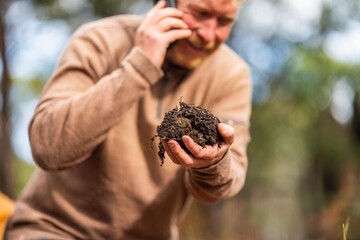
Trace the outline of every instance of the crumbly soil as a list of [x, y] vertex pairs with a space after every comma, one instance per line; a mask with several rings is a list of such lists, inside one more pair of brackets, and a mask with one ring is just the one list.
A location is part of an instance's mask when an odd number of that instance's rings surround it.
[[[185, 146], [182, 140], [182, 135], [188, 135], [199, 145], [203, 147], [207, 145], [212, 146], [218, 144], [219, 148], [222, 138], [217, 129], [218, 124], [220, 123], [219, 119], [206, 109], [192, 104], [188, 104], [180, 100], [180, 110], [178, 106], [166, 113], [162, 122], [157, 128], [157, 134], [152, 138], [158, 137], [162, 140], [166, 140], [173, 139], [177, 141], [184, 150], [190, 154], [190, 151]], [[161, 165], [163, 165], [165, 156], [165, 150], [161, 141], [160, 140], [158, 155], [161, 160]]]

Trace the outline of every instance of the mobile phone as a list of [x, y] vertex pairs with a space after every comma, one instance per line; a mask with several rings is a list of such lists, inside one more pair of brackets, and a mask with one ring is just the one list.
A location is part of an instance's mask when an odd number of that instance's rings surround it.
[[171, 7], [176, 8], [176, 5], [175, 0], [166, 0], [166, 5], [167, 7]]

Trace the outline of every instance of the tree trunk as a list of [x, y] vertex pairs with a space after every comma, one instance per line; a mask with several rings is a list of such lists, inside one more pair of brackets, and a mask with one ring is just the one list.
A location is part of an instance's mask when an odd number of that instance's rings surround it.
[[13, 193], [12, 190], [12, 169], [11, 165], [12, 159], [13, 154], [12, 154], [10, 138], [10, 111], [9, 96], [10, 88], [11, 84], [6, 55], [5, 38], [6, 29], [5, 25], [5, 20], [4, 16], [6, 7], [5, 0], [0, 0], [0, 60], [2, 72], [0, 70], [1, 91], [1, 95], [2, 101], [0, 101], [0, 107], [1, 113], [0, 120], [0, 191], [11, 197]]
[[352, 125], [353, 123], [353, 128], [355, 135], [357, 141], [360, 141], [360, 91], [358, 91], [355, 96], [353, 104], [353, 108], [354, 112], [353, 120]]

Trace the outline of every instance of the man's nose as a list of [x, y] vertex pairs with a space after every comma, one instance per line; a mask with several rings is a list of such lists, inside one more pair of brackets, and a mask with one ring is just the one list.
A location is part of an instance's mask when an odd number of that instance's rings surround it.
[[202, 26], [198, 29], [198, 33], [199, 35], [205, 43], [207, 43], [215, 41], [216, 36], [216, 32], [217, 22], [216, 18], [210, 18], [203, 22]]

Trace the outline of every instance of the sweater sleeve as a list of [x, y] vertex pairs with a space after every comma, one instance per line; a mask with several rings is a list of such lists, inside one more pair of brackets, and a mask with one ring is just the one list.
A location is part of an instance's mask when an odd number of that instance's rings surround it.
[[229, 72], [224, 78], [228, 79], [221, 86], [221, 95], [215, 97], [213, 111], [216, 115], [220, 117], [221, 121], [233, 126], [235, 130], [235, 138], [234, 142], [229, 150], [222, 159], [217, 163], [208, 167], [197, 169], [187, 168], [185, 175], [185, 184], [190, 194], [196, 199], [204, 203], [213, 203], [226, 198], [231, 197], [238, 193], [245, 183], [248, 161], [246, 152], [248, 143], [250, 142], [249, 124], [251, 111], [251, 105], [252, 91], [250, 71], [247, 65], [243, 62], [242, 67]]
[[29, 134], [32, 152], [35, 161], [42, 169], [55, 171], [68, 168], [85, 160], [92, 152], [106, 137], [108, 131], [135, 102], [144, 95], [144, 92], [162, 76], [163, 72], [155, 67], [140, 50], [133, 46], [128, 34], [120, 29], [110, 29], [119, 32], [116, 40], [110, 38], [108, 29], [100, 27], [81, 32], [75, 33], [69, 42], [52, 77], [44, 89], [39, 102], [29, 126]]

